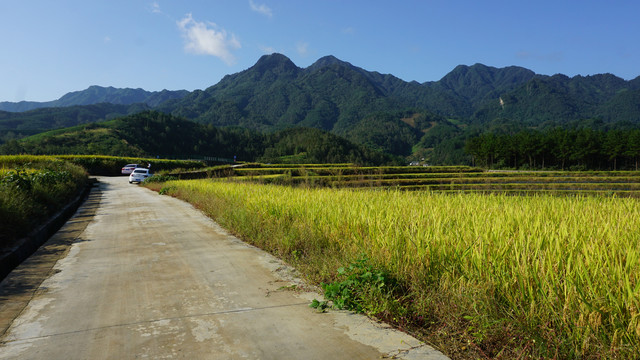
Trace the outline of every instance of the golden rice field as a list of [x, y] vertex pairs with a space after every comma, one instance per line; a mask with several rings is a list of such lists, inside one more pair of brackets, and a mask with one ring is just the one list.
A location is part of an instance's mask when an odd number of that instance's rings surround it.
[[[530, 196], [471, 193], [441, 193], [428, 191], [368, 190], [292, 187], [220, 180], [167, 181], [161, 192], [180, 197], [197, 205], [231, 231], [292, 261], [314, 281], [329, 281], [336, 267], [364, 256], [378, 267], [388, 271], [407, 289], [402, 304], [388, 319], [399, 322], [410, 312], [413, 319], [423, 319], [422, 323], [414, 322], [412, 330], [434, 345], [451, 341], [489, 358], [533, 357], [538, 358], [635, 358], [640, 352], [640, 200], [633, 198], [590, 196], [551, 196], [543, 193]], [[448, 355], [457, 356], [453, 349]]]
[[298, 186], [352, 188], [393, 188], [407, 190], [451, 192], [509, 193], [515, 195], [542, 194], [569, 195], [577, 194], [628, 197], [640, 197], [640, 172], [633, 171], [486, 171], [482, 169], [462, 166], [452, 167], [431, 166], [427, 167], [410, 166], [396, 167], [358, 167], [351, 165], [342, 166], [330, 165], [323, 166], [299, 165], [282, 166], [278, 165], [250, 164], [250, 165], [233, 169], [233, 176], [251, 182]]

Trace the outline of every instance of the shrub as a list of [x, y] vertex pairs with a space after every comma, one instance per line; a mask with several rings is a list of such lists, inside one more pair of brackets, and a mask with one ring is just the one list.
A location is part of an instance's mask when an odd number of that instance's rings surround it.
[[86, 184], [87, 178], [85, 171], [79, 166], [58, 160], [44, 161], [40, 159], [35, 163], [28, 163], [11, 170], [4, 170], [0, 175], [0, 246], [6, 246], [16, 239], [24, 236], [48, 217], [63, 207], [78, 194], [81, 188]]

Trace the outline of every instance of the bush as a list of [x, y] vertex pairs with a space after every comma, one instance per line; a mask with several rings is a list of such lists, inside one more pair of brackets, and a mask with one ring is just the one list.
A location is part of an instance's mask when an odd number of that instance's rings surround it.
[[4, 170], [0, 175], [0, 247], [7, 246], [13, 241], [28, 234], [28, 232], [71, 201], [86, 183], [87, 179], [86, 173], [81, 167], [65, 162], [56, 160], [25, 165], [8, 171]]
[[154, 175], [152, 176], [147, 178], [142, 182], [147, 183], [157, 183], [170, 181], [179, 179], [175, 176], [169, 175]]

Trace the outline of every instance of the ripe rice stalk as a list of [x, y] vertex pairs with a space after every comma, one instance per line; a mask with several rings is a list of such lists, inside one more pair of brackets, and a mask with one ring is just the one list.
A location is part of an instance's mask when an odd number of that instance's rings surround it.
[[194, 180], [169, 182], [165, 186], [190, 201], [205, 203], [215, 198], [216, 207], [205, 207], [221, 224], [264, 247], [285, 255], [294, 251], [311, 259], [312, 254], [335, 255], [352, 261], [363, 255], [403, 283], [412, 299], [424, 299], [423, 311], [442, 311], [428, 306], [436, 300], [446, 303], [451, 316], [482, 322], [484, 328], [499, 332], [500, 324], [507, 322], [538, 342], [539, 349], [556, 349], [568, 357], [602, 354], [603, 349], [620, 354], [640, 351], [638, 328], [638, 310], [640, 306], [640, 235], [640, 203], [637, 199], [590, 196], [555, 197], [542, 194], [524, 197], [497, 194], [410, 192], [391, 190], [310, 189], [223, 181]]

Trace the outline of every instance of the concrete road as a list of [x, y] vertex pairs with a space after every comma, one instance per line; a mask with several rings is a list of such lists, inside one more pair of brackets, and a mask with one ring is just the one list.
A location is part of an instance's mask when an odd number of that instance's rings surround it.
[[99, 185], [74, 217], [41, 249], [0, 283], [0, 359], [370, 359], [393, 357], [411, 359], [445, 359], [443, 355], [409, 336], [373, 322], [362, 316], [344, 312], [319, 313], [308, 307], [309, 301], [321, 295], [310, 292], [292, 291], [290, 285], [305, 288], [293, 271], [275, 258], [231, 236], [189, 204], [128, 183], [126, 177], [101, 177]]

